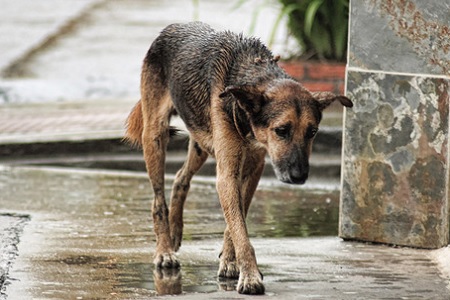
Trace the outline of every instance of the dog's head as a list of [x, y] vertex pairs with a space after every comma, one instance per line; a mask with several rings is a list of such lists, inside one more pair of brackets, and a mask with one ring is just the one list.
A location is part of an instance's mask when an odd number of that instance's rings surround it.
[[338, 96], [329, 92], [310, 92], [297, 82], [289, 79], [276, 80], [265, 86], [228, 86], [219, 97], [224, 97], [231, 94], [238, 105], [247, 115], [255, 139], [267, 149], [269, 155], [277, 177], [281, 182], [296, 184], [302, 184], [306, 181], [309, 171], [309, 158], [312, 147], [312, 143], [317, 132], [322, 116], [322, 111], [337, 99], [345, 107], [352, 107], [352, 103], [346, 96]]

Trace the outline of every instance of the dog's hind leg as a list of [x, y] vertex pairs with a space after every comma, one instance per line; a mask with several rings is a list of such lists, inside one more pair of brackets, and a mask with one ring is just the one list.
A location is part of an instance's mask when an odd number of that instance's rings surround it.
[[[266, 151], [262, 149], [258, 151], [253, 151], [251, 155], [247, 156], [243, 166], [242, 175], [242, 207], [244, 211], [244, 217], [247, 217], [248, 210], [262, 173], [263, 172], [265, 163], [264, 158]], [[224, 242], [222, 251], [220, 255], [220, 264], [218, 274], [219, 277], [228, 278], [239, 278], [239, 268], [236, 261], [236, 256], [235, 249], [230, 234], [228, 225], [224, 233]]]
[[169, 221], [173, 247], [176, 252], [181, 245], [183, 229], [183, 209], [187, 194], [190, 187], [190, 182], [194, 174], [201, 168], [208, 156], [206, 152], [200, 148], [198, 144], [191, 137], [187, 158], [181, 169], [177, 172], [173, 186], [170, 205], [169, 216]]
[[142, 137], [143, 150], [148, 174], [154, 191], [154, 198], [152, 206], [152, 213], [154, 225], [154, 230], [157, 242], [154, 262], [157, 267], [168, 268], [179, 268], [179, 263], [175, 255], [170, 234], [168, 215], [168, 209], [165, 201], [164, 188], [164, 175], [166, 150], [169, 139], [169, 123], [171, 115], [174, 111], [173, 105], [167, 88], [163, 85], [159, 74], [151, 70], [143, 69], [141, 85], [141, 95], [143, 119], [144, 123]]

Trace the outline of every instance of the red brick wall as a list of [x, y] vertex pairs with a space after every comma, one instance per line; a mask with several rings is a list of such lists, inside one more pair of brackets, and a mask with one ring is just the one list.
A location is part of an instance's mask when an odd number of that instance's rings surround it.
[[297, 80], [308, 89], [312, 91], [330, 91], [339, 94], [344, 94], [345, 76], [345, 63], [333, 63], [313, 62], [291, 61], [286, 62], [280, 62], [280, 66], [285, 69], [286, 72]]

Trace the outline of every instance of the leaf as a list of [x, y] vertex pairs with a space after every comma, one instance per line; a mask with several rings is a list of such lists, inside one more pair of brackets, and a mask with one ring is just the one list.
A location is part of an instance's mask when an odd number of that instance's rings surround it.
[[334, 51], [333, 55], [339, 60], [341, 60], [345, 58], [346, 51], [347, 47], [347, 42], [348, 20], [348, 5], [346, 5], [345, 0], [340, 0], [337, 5], [334, 10], [335, 17], [331, 19], [331, 23], [332, 39]]
[[345, 50], [347, 46], [347, 38], [346, 40], [347, 34], [347, 24], [344, 23], [336, 27], [333, 35], [334, 45], [334, 50], [336, 58], [340, 60], [344, 58], [345, 52]]
[[284, 7], [279, 14], [274, 24], [270, 34], [268, 43], [269, 47], [272, 47], [275, 39], [276, 31], [277, 31], [281, 21], [285, 16], [289, 16], [292, 12], [298, 9], [299, 9], [299, 4], [295, 3], [293, 3]]
[[304, 31], [306, 35], [306, 36], [311, 37], [312, 28], [314, 23], [317, 12], [320, 7], [323, 3], [323, 0], [313, 0], [308, 6], [306, 11], [305, 14], [305, 26]]
[[319, 26], [315, 26], [312, 33], [313, 33], [311, 37], [311, 41], [315, 48], [319, 57], [319, 58], [323, 59], [327, 58], [332, 57], [332, 46], [330, 32], [329, 32], [324, 28], [326, 27]]

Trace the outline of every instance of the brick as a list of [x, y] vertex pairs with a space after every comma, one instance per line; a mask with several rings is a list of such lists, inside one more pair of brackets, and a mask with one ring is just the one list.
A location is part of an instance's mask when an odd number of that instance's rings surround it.
[[337, 83], [337, 86], [338, 84], [337, 91], [338, 93], [343, 95], [345, 92], [345, 80], [343, 80]]
[[335, 92], [335, 86], [333, 82], [320, 82], [308, 81], [306, 82], [301, 82], [301, 84], [309, 90], [314, 92], [315, 91], [326, 91]]
[[345, 80], [345, 71], [346, 69], [345, 64], [341, 64], [331, 63], [332, 64], [324, 63], [309, 63], [305, 66], [307, 69], [307, 74], [310, 79], [340, 79]]
[[299, 80], [303, 79], [305, 75], [305, 72], [303, 63], [297, 62], [280, 62], [279, 65], [291, 76]]

